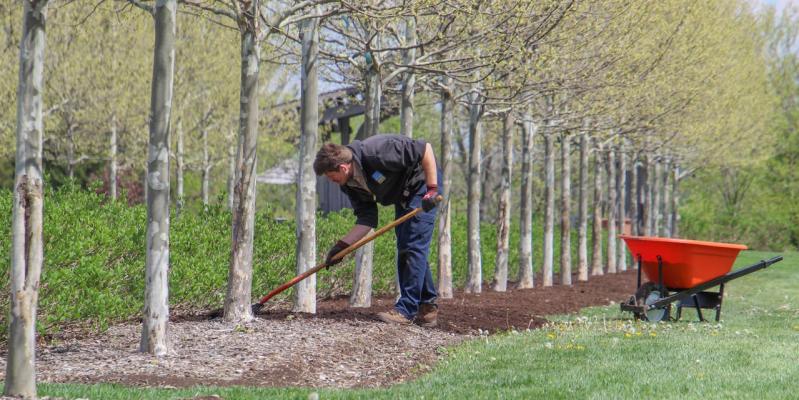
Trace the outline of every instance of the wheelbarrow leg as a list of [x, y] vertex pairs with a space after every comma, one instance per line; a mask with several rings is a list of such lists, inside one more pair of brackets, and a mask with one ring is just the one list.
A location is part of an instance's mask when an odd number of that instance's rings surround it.
[[720, 321], [721, 306], [722, 306], [724, 290], [724, 285], [723, 282], [720, 286], [720, 289], [718, 295], [718, 303], [715, 308], [716, 308], [716, 314], [715, 321], [718, 322]]
[[694, 295], [693, 293], [692, 298], [694, 302], [694, 305], [698, 315], [700, 322], [704, 322], [703, 314], [702, 314], [700, 305], [698, 297], [695, 293]]

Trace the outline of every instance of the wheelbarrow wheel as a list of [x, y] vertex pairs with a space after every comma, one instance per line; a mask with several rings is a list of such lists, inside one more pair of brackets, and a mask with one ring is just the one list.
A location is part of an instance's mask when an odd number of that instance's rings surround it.
[[[635, 301], [638, 306], [648, 306], [668, 296], [668, 290], [664, 287], [654, 282], [647, 282], [638, 288], [635, 295]], [[664, 307], [649, 309], [642, 313], [636, 313], [636, 317], [642, 320], [653, 322], [668, 320], [670, 316], [670, 304]]]

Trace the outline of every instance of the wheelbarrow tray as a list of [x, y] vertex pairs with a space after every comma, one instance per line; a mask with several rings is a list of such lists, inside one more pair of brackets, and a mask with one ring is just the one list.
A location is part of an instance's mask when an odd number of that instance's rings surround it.
[[[641, 259], [641, 268], [649, 281], [659, 282], [671, 289], [688, 289], [712, 280], [728, 273], [731, 269], [739, 252], [748, 248], [744, 245], [680, 239], [640, 236], [619, 235], [625, 242], [630, 252], [635, 260]], [[662, 259], [662, 282], [659, 277], [658, 256]]]

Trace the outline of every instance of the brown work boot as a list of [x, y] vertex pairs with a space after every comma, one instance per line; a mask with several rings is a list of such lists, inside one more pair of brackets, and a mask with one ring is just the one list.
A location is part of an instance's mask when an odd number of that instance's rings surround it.
[[421, 303], [419, 309], [419, 311], [416, 318], [416, 322], [423, 327], [433, 327], [437, 326], [437, 322], [438, 306], [433, 303]]
[[377, 313], [378, 318], [387, 323], [398, 324], [410, 324], [412, 321], [404, 316], [404, 315], [395, 309], [392, 309], [386, 312], [381, 312]]

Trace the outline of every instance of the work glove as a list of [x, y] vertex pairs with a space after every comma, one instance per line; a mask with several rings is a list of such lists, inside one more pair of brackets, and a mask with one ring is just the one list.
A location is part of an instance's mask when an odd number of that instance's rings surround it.
[[424, 211], [428, 212], [435, 208], [437, 204], [436, 198], [438, 195], [438, 190], [437, 185], [427, 185], [427, 191], [422, 198], [421, 204]]
[[335, 259], [334, 261], [333, 257], [340, 252], [350, 246], [342, 240], [338, 240], [330, 249], [327, 253], [325, 263], [328, 268], [341, 262], [343, 258]]

